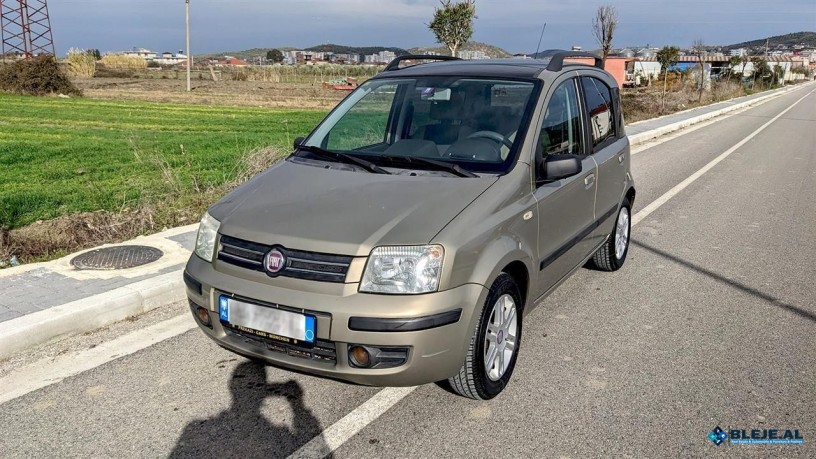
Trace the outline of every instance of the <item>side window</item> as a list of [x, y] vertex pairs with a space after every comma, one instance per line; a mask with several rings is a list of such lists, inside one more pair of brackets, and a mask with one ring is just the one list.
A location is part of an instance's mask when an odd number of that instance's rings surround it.
[[385, 84], [378, 87], [359, 100], [337, 124], [333, 127], [328, 136], [325, 148], [332, 150], [355, 150], [383, 143], [386, 139], [386, 132], [392, 104], [397, 90], [398, 84]]
[[615, 126], [615, 117], [613, 111], [612, 96], [609, 87], [604, 83], [596, 78], [588, 77], [582, 77], [582, 84], [587, 108], [590, 118], [590, 125], [592, 132], [593, 146], [596, 147], [603, 143], [608, 139], [616, 137]]
[[575, 80], [570, 80], [561, 84], [554, 92], [547, 107], [539, 139], [540, 144], [543, 155], [560, 154], [573, 154], [580, 155], [584, 154], [583, 143], [583, 134], [580, 107], [578, 100], [578, 94], [576, 89]]

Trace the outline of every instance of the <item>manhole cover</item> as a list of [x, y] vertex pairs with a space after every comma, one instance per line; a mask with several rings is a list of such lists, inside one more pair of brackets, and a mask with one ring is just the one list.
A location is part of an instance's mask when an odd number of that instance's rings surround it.
[[129, 245], [127, 246], [120, 246], [98, 249], [79, 255], [71, 260], [71, 264], [76, 268], [82, 270], [112, 270], [132, 268], [144, 265], [155, 261], [163, 256], [163, 252], [153, 247]]

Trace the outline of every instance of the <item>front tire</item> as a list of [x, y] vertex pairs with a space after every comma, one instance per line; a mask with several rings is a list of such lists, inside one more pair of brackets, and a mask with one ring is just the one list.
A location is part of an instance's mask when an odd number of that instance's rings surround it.
[[611, 234], [607, 240], [598, 250], [593, 256], [592, 261], [594, 266], [599, 269], [605, 271], [616, 271], [622, 267], [626, 259], [630, 243], [631, 227], [631, 205], [628, 199], [624, 199], [619, 210], [614, 228]]
[[502, 273], [493, 284], [482, 309], [481, 316], [471, 340], [466, 359], [458, 374], [447, 380], [455, 392], [465, 397], [480, 400], [486, 400], [494, 398], [506, 387], [512, 375], [519, 351], [521, 338], [523, 305], [518, 285], [510, 275]]

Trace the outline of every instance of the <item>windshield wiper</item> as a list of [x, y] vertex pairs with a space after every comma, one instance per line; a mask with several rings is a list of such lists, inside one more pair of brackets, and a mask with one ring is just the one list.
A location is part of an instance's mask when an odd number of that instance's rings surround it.
[[391, 174], [390, 172], [364, 159], [343, 153], [326, 150], [320, 147], [305, 145], [299, 145], [296, 150], [303, 150], [325, 159], [331, 159], [343, 163], [357, 165], [370, 172], [380, 174]]
[[460, 177], [467, 177], [469, 178], [478, 177], [477, 175], [463, 168], [456, 164], [436, 160], [422, 157], [396, 156], [378, 156], [378, 158], [393, 162], [403, 162], [411, 165], [416, 164], [424, 166], [423, 169], [449, 172]]

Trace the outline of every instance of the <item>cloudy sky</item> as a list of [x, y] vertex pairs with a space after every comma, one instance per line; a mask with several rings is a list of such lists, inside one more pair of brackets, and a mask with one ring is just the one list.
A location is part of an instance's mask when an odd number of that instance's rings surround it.
[[[577, 0], [478, 0], [474, 39], [496, 45], [513, 52], [535, 51], [542, 25], [548, 23], [541, 49], [560, 48], [578, 45], [590, 50], [596, 46], [591, 33], [591, 21], [598, 4], [612, 4], [618, 9], [620, 22], [614, 46], [667, 45], [689, 46], [696, 38], [711, 44], [727, 44], [797, 31], [816, 31], [816, 0], [613, 0], [599, 1]], [[426, 26], [439, 0], [191, 0], [193, 53], [207, 53], [261, 47], [306, 47], [322, 43], [408, 47], [432, 44], [436, 41]], [[184, 0], [52, 0], [49, 5], [58, 54], [64, 54], [69, 47], [96, 48], [106, 52], [144, 46], [156, 51], [176, 51], [184, 47]]]

